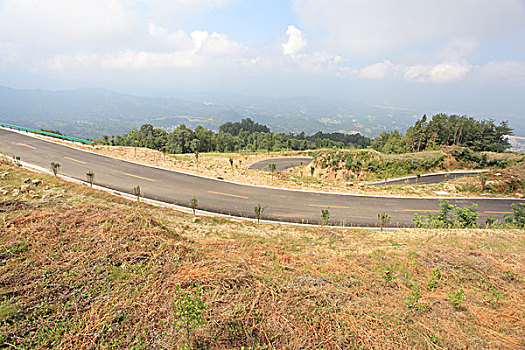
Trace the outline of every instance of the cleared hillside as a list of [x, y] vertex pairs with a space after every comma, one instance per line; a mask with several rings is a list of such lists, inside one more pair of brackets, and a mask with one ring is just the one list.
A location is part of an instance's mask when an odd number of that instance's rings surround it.
[[233, 349], [248, 348], [330, 349], [481, 348], [516, 349], [525, 346], [525, 232], [521, 230], [404, 230], [389, 232], [236, 223], [214, 218], [199, 218], [122, 199], [50, 176], [32, 173], [1, 161], [0, 169], [0, 348], [84, 348], [161, 349], [184, 348]]

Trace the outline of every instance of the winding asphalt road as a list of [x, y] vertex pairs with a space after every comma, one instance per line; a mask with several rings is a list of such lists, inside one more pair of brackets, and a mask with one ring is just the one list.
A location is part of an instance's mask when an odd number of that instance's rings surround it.
[[269, 164], [276, 164], [276, 171], [281, 171], [292, 168], [297, 166], [306, 165], [310, 163], [313, 158], [309, 157], [284, 157], [282, 158], [271, 158], [262, 160], [254, 163], [248, 166], [247, 169], [254, 169], [261, 170], [270, 171]]
[[[481, 173], [482, 171], [459, 171], [455, 172], [440, 173], [428, 174], [424, 174], [420, 176], [419, 180], [414, 176], [392, 179], [387, 181], [386, 185], [409, 184], [432, 184], [454, 179], [470, 175]], [[385, 185], [385, 181], [379, 181], [375, 182], [369, 182], [365, 185]]]
[[[322, 209], [330, 209], [330, 224], [339, 225], [343, 223], [347, 226], [378, 226], [377, 214], [384, 211], [391, 216], [390, 226], [412, 226], [412, 219], [416, 213], [424, 215], [427, 210], [436, 211], [440, 208], [436, 198], [406, 198], [362, 196], [288, 190], [240, 184], [137, 164], [88, 152], [0, 128], [0, 150], [11, 156], [20, 156], [21, 160], [48, 169], [51, 162], [60, 162], [60, 173], [85, 181], [87, 171], [93, 171], [95, 175], [95, 184], [131, 194], [133, 187], [140, 186], [144, 197], [188, 207], [189, 200], [195, 195], [198, 200], [198, 209], [229, 215], [254, 218], [254, 207], [259, 203], [265, 208], [262, 218], [269, 220], [303, 223], [318, 223]], [[449, 199], [451, 203], [463, 207], [478, 203], [481, 223], [489, 216], [502, 220], [502, 213], [511, 212], [511, 203], [525, 203], [524, 200], [513, 199], [509, 200], [501, 199]]]
[[[452, 172], [428, 174], [424, 174], [420, 176], [419, 181], [415, 176], [411, 176], [400, 178], [388, 179], [386, 185], [407, 184], [432, 184], [441, 182], [479, 173], [483, 171], [465, 171], [459, 172]], [[307, 165], [314, 159], [310, 157], [284, 157], [280, 158], [271, 158], [258, 161], [248, 166], [247, 169], [255, 169], [259, 170], [270, 171], [269, 164], [276, 164], [276, 171], [281, 171], [303, 165]], [[377, 181], [375, 182], [367, 182], [366, 185], [376, 185], [380, 186], [385, 185], [385, 181]]]

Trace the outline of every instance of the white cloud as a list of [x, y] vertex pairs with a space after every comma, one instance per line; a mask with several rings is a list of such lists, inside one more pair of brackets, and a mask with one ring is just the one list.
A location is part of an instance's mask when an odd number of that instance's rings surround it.
[[493, 61], [479, 68], [476, 72], [476, 76], [478, 81], [482, 82], [493, 81], [507, 81], [525, 84], [525, 61]]
[[9, 42], [0, 42], [0, 64], [10, 64], [16, 62], [20, 54], [20, 49], [21, 49], [20, 45]]
[[148, 31], [144, 31], [150, 20], [170, 29], [174, 26], [181, 28], [183, 24], [199, 13], [210, 9], [229, 5], [234, 0], [67, 0], [0, 0], [0, 42], [9, 41], [24, 45], [34, 51], [38, 50], [42, 53], [54, 52], [56, 54], [65, 54], [77, 51], [104, 50], [110, 49], [118, 50], [136, 49], [149, 46], [150, 36], [166, 37], [165, 41], [179, 45], [184, 44], [181, 39], [181, 32], [165, 33], [166, 30], [151, 23]]
[[452, 0], [430, 1], [398, 0], [394, 1], [374, 0], [294, 0], [294, 8], [299, 16], [302, 27], [312, 38], [316, 38], [316, 44], [321, 46], [328, 42], [329, 48], [336, 48], [350, 54], [380, 54], [400, 52], [414, 45], [422, 45], [438, 40], [446, 40], [452, 37], [463, 37], [482, 38], [500, 35], [504, 33], [515, 34], [520, 32], [525, 35], [525, 7], [522, 0]]
[[99, 66], [106, 69], [152, 69], [175, 68], [182, 69], [199, 67], [218, 62], [212, 60], [219, 60], [223, 57], [230, 57], [239, 55], [245, 50], [242, 45], [229, 39], [226, 35], [214, 32], [210, 34], [206, 31], [193, 31], [189, 35], [180, 30], [173, 33], [150, 22], [148, 29], [151, 36], [159, 38], [169, 45], [171, 50], [167, 52], [162, 52], [143, 50], [134, 50], [128, 49], [102, 55], [78, 53], [67, 55], [57, 55], [44, 61], [44, 65], [48, 68], [58, 70], [90, 66]]
[[436, 65], [431, 68], [428, 73], [428, 80], [432, 82], [439, 83], [447, 83], [457, 81], [464, 79], [473, 67], [472, 65], [465, 62], [461, 63], [444, 63]]
[[204, 57], [197, 56], [190, 52], [156, 53], [157, 52], [138, 51], [126, 50], [112, 55], [108, 55], [100, 61], [102, 68], [111, 69], [154, 69], [177, 68], [191, 68], [203, 65]]
[[467, 59], [475, 55], [478, 51], [479, 45], [477, 41], [472, 38], [463, 37], [461, 38], [455, 38], [448, 41], [440, 51], [438, 56], [444, 61], [452, 62], [456, 62]]
[[98, 42], [104, 43], [108, 41], [122, 40], [134, 35], [134, 31], [136, 16], [121, 0], [77, 0], [73, 1], [51, 0], [42, 1], [34, 0], [4, 0], [0, 9], [0, 39], [7, 36], [11, 39], [27, 45], [36, 46], [58, 45], [67, 43], [73, 46], [78, 44], [98, 46]]
[[442, 63], [434, 65], [417, 65], [407, 66], [402, 69], [404, 73], [404, 77], [406, 80], [420, 82], [447, 83], [463, 80], [473, 68], [473, 66], [466, 62], [459, 62], [457, 63]]
[[214, 32], [210, 34], [206, 31], [195, 31], [190, 35], [194, 41], [195, 50], [199, 52], [200, 54], [208, 56], [233, 56], [241, 54], [244, 50], [243, 45], [229, 39], [227, 35]]
[[302, 32], [298, 28], [293, 25], [289, 25], [287, 29], [286, 34], [288, 38], [287, 42], [282, 45], [283, 54], [293, 56], [303, 49], [307, 44], [307, 40], [302, 36]]
[[62, 70], [67, 68], [76, 67], [88, 67], [94, 64], [96, 64], [99, 58], [97, 54], [86, 54], [82, 52], [78, 52], [78, 53], [70, 55], [57, 55], [44, 61], [44, 66], [49, 69], [56, 70]]
[[468, 73], [476, 67], [466, 62], [430, 64], [417, 64], [413, 65], [395, 64], [385, 59], [385, 61], [366, 66], [360, 69], [345, 68], [341, 71], [351, 75], [358, 74], [361, 78], [377, 80], [392, 78], [400, 76], [406, 80], [415, 82], [448, 83], [465, 79]]
[[387, 78], [392, 76], [393, 72], [396, 68], [390, 61], [386, 60], [385, 61], [370, 65], [363, 68], [359, 71], [359, 75], [364, 78], [377, 80], [378, 79], [382, 79]]

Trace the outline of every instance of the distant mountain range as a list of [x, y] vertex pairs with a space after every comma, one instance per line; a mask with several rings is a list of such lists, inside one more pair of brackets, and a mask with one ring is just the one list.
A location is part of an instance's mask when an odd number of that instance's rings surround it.
[[511, 146], [511, 150], [514, 151], [518, 152], [525, 153], [525, 137], [513, 136], [509, 136], [507, 137]]
[[162, 97], [143, 97], [100, 89], [82, 89], [58, 91], [14, 89], [0, 86], [0, 121], [28, 127], [58, 130], [67, 135], [95, 139], [107, 135], [115, 135], [124, 133], [145, 123], [170, 130], [182, 123], [189, 127], [200, 125], [215, 130], [222, 124], [228, 121], [239, 121], [243, 118], [249, 117], [253, 120], [269, 126], [273, 132], [290, 132], [312, 134], [318, 131], [351, 133], [359, 132], [367, 136], [374, 136], [385, 130], [399, 129], [404, 132], [420, 115], [412, 109], [385, 105], [371, 105], [360, 101], [332, 100], [309, 97], [283, 98], [267, 98], [248, 96], [220, 94], [196, 95], [184, 98]]

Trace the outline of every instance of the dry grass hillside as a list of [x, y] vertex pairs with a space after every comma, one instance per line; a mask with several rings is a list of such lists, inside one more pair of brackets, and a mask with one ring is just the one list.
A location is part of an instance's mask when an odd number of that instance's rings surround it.
[[209, 217], [196, 218], [170, 210], [124, 200], [85, 186], [68, 183], [54, 177], [30, 172], [0, 161], [0, 348], [13, 349], [243, 349], [519, 349], [525, 346], [525, 230], [421, 230], [377, 231], [236, 223]]

